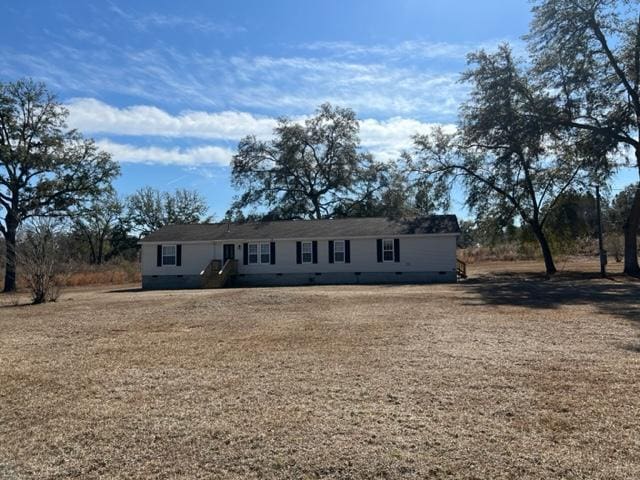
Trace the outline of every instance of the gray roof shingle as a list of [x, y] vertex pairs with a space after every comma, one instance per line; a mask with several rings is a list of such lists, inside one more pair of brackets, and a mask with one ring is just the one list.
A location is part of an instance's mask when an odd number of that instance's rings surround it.
[[168, 225], [150, 234], [141, 240], [142, 243], [156, 243], [161, 242], [235, 240], [338, 238], [344, 238], [422, 234], [459, 234], [459, 225], [455, 215], [433, 215], [419, 218], [393, 219], [379, 217], [371, 218], [346, 218], [338, 219], [274, 221], [239, 223], [226, 223]]

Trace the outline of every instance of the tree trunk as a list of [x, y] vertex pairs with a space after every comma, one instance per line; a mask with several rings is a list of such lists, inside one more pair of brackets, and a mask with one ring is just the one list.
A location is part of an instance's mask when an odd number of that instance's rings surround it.
[[553, 259], [552, 253], [545, 235], [542, 229], [539, 225], [531, 225], [534, 234], [539, 243], [543, 256], [545, 265], [546, 273], [551, 276], [557, 272]]
[[637, 238], [639, 224], [640, 222], [640, 186], [636, 190], [631, 211], [625, 223], [624, 228], [625, 245], [624, 256], [624, 273], [636, 276], [640, 275], [640, 267], [638, 263]]
[[96, 263], [96, 250], [94, 244], [93, 239], [89, 231], [87, 229], [85, 232], [85, 236], [90, 249], [89, 256], [89, 263], [93, 265], [94, 264]]
[[99, 234], [98, 254], [97, 255], [97, 264], [100, 265], [103, 263], [104, 253], [105, 235], [103, 234]]
[[16, 289], [16, 241], [18, 222], [16, 218], [9, 212], [6, 219], [5, 252], [5, 270], [4, 287], [3, 292], [14, 292]]

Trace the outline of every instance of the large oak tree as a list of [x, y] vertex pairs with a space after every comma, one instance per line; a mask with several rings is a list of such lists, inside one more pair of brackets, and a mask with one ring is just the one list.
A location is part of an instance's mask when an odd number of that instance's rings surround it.
[[11, 83], [0, 83], [0, 211], [2, 215], [0, 229], [5, 241], [5, 270], [4, 291], [14, 291], [16, 286], [16, 239], [19, 226], [30, 217], [41, 216], [62, 215], [72, 206], [108, 187], [113, 177], [119, 173], [119, 167], [107, 153], [100, 151], [92, 140], [83, 138], [77, 131], [68, 129], [66, 124], [67, 110], [43, 84], [28, 80], [22, 80]]
[[462, 76], [472, 87], [470, 98], [462, 107], [459, 129], [455, 132], [446, 133], [440, 128], [429, 134], [415, 136], [415, 154], [408, 158], [410, 169], [419, 181], [430, 181], [433, 195], [446, 207], [447, 193], [456, 181], [460, 181], [466, 189], [468, 206], [477, 214], [480, 221], [489, 218], [510, 225], [516, 217], [530, 227], [540, 246], [548, 275], [557, 272], [545, 231], [545, 225], [559, 198], [581, 178], [587, 175], [589, 158], [581, 155], [580, 149], [572, 145], [549, 125], [539, 121], [534, 112], [549, 108], [549, 99], [532, 84], [526, 71], [517, 65], [508, 46], [504, 45], [494, 54], [480, 52], [469, 56], [470, 69]]
[[248, 136], [241, 140], [232, 163], [232, 183], [241, 193], [233, 205], [230, 213], [243, 217], [237, 213], [248, 207], [267, 207], [262, 217], [291, 219], [300, 218], [329, 218], [337, 216], [358, 216], [381, 213], [380, 202], [394, 190], [394, 175], [388, 165], [375, 160], [371, 154], [361, 151], [360, 146], [358, 121], [353, 110], [322, 104], [314, 115], [302, 124], [284, 118], [280, 120], [274, 131], [274, 139], [267, 141], [260, 140], [253, 136]]
[[[577, 135], [581, 132], [592, 136], [591, 142], [603, 157], [613, 152], [622, 153], [626, 150], [632, 151], [633, 165], [640, 171], [640, 14], [638, 0], [537, 0], [533, 7], [534, 18], [528, 40], [537, 73], [545, 83], [541, 86], [554, 95], [556, 109], [542, 120], [554, 122], [572, 131]], [[625, 273], [640, 275], [637, 254], [637, 233], [640, 222], [640, 189], [634, 193], [633, 205], [625, 221]]]

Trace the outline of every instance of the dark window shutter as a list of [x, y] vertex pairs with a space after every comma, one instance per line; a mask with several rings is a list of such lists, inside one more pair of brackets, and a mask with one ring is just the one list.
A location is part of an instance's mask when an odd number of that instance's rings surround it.
[[270, 262], [272, 265], [276, 263], [276, 246], [275, 242], [271, 242], [270, 245]]
[[313, 263], [316, 264], [318, 263], [318, 243], [317, 241], [313, 241], [312, 244], [312, 249]]
[[382, 239], [377, 239], [377, 261], [378, 263], [382, 263], [383, 261], [383, 248]]
[[334, 241], [330, 240], [328, 243], [328, 253], [329, 263], [334, 263]]
[[346, 240], [344, 241], [345, 255], [345, 263], [350, 263], [350, 240]]
[[157, 245], [157, 265], [158, 267], [162, 266], [162, 245]]
[[183, 245], [179, 244], [176, 247], [176, 266], [181, 266], [182, 264], [182, 246]]
[[394, 238], [394, 261], [396, 262], [400, 262], [400, 240], [396, 238], [395, 240]]
[[244, 243], [243, 246], [243, 263], [244, 265], [248, 265], [248, 243]]
[[297, 264], [301, 264], [302, 262], [302, 249], [301, 242], [299, 241], [297, 242], [296, 243], [296, 262]]

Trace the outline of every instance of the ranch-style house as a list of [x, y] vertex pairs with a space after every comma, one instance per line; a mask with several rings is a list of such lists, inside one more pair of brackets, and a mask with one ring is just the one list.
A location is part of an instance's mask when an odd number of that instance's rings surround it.
[[456, 260], [457, 238], [460, 232], [456, 215], [434, 215], [429, 217], [402, 219], [374, 218], [356, 218], [313, 220], [267, 221], [260, 222], [170, 225], [153, 232], [141, 240], [142, 286], [146, 289], [213, 288], [228, 286], [258, 286], [324, 284], [456, 282], [458, 275], [464, 275], [463, 265]]

